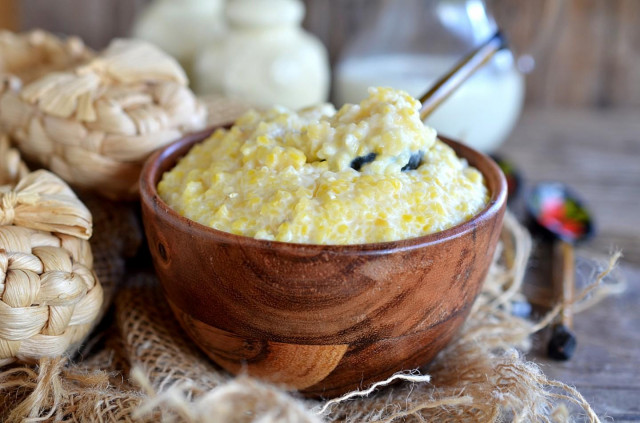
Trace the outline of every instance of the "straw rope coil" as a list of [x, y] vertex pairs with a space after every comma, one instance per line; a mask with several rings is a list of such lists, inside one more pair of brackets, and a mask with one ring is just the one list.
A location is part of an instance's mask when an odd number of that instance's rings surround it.
[[65, 183], [60, 178], [45, 170], [27, 173], [25, 165], [16, 160], [17, 152], [9, 148], [6, 137], [0, 139], [0, 236], [0, 366], [19, 360], [32, 361], [45, 356], [58, 356], [63, 354], [87, 335], [100, 312], [103, 299], [102, 288], [93, 271], [93, 258], [88, 239], [91, 235], [92, 222], [90, 213]]
[[8, 88], [0, 97], [0, 127], [7, 131], [27, 158], [39, 162], [73, 185], [98, 192], [112, 200], [133, 199], [137, 194], [137, 181], [144, 161], [152, 151], [177, 139], [185, 133], [204, 128], [207, 111], [186, 85], [186, 76], [176, 61], [150, 44], [137, 40], [115, 40], [104, 52], [85, 63], [61, 72], [51, 72], [18, 89]]

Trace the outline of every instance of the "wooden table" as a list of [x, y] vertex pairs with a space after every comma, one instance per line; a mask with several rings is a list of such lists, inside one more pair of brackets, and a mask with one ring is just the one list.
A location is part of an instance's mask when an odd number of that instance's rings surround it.
[[[564, 110], [525, 110], [515, 131], [499, 152], [520, 167], [528, 184], [546, 180], [564, 181], [579, 192], [593, 212], [597, 221], [597, 237], [577, 250], [579, 255], [592, 251], [606, 254], [616, 248], [622, 249], [624, 257], [619, 268], [629, 283], [625, 294], [611, 297], [575, 317], [575, 332], [578, 339], [578, 348], [572, 360], [563, 363], [547, 360], [542, 352], [543, 341], [538, 342], [531, 355], [547, 375], [576, 387], [592, 405], [601, 418], [612, 418], [617, 422], [640, 421], [640, 226], [638, 222], [640, 218], [640, 112], [632, 110], [596, 111]], [[533, 265], [530, 274], [540, 273], [542, 269]]]
[[18, 25], [17, 12], [17, 6], [15, 1], [11, 0], [2, 0], [0, 3], [0, 29], [8, 29], [13, 31], [17, 30]]

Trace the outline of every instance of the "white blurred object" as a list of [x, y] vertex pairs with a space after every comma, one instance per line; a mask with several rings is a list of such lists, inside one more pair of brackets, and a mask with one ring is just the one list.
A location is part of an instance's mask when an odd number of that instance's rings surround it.
[[225, 0], [154, 0], [141, 14], [134, 25], [132, 33], [134, 37], [143, 39], [153, 43], [169, 54], [176, 58], [191, 77], [191, 68], [196, 52], [204, 45], [210, 44], [211, 40], [223, 34], [225, 29], [223, 13]]
[[[386, 3], [376, 21], [357, 36], [344, 52], [336, 68], [335, 99], [338, 106], [346, 102], [357, 103], [366, 97], [368, 86], [388, 86], [405, 90], [415, 97], [420, 97], [463, 56], [490, 37], [497, 28], [483, 0], [396, 0]], [[461, 86], [425, 121], [440, 133], [457, 139], [481, 151], [488, 152], [495, 150], [506, 138], [513, 128], [521, 111], [524, 99], [524, 79], [515, 67], [512, 53], [503, 50]]]
[[[457, 139], [483, 152], [490, 152], [496, 149], [511, 131], [520, 113], [524, 99], [524, 79], [511, 64], [509, 52], [498, 52], [508, 54], [507, 64], [501, 65], [494, 61], [482, 69], [465, 82], [427, 118], [426, 123], [444, 135]], [[368, 86], [388, 86], [405, 90], [415, 97], [420, 97], [436, 80], [447, 72], [457, 61], [460, 57], [431, 55], [398, 55], [371, 56], [372, 57], [342, 62], [338, 70], [336, 85], [338, 103], [357, 103], [366, 97]]]
[[276, 104], [296, 109], [327, 101], [330, 78], [330, 71], [326, 49], [319, 40], [300, 27], [305, 11], [303, 3], [298, 0], [229, 0], [226, 12], [229, 29], [226, 35], [209, 44], [197, 57], [194, 66], [194, 84], [196, 92], [201, 95], [216, 94], [237, 98], [259, 105], [270, 106]]

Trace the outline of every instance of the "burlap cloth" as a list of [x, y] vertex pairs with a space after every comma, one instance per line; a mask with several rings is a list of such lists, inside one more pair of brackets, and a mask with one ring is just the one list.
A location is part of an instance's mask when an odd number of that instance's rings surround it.
[[521, 296], [520, 289], [531, 246], [530, 238], [511, 216], [507, 216], [502, 242], [484, 288], [468, 320], [451, 344], [426, 368], [397, 375], [393, 384], [382, 386], [367, 395], [357, 392], [332, 401], [308, 400], [245, 376], [233, 377], [211, 363], [184, 334], [175, 321], [151, 270], [130, 265], [143, 262], [139, 257], [126, 267], [126, 257], [134, 254], [141, 240], [134, 206], [116, 205], [99, 200], [83, 199], [94, 214], [95, 236], [92, 240], [96, 271], [104, 287], [107, 300], [113, 297], [113, 307], [80, 352], [72, 356], [42, 360], [38, 366], [14, 365], [0, 369], [0, 422], [40, 421], [101, 422], [160, 421], [209, 422], [305, 422], [338, 421], [344, 422], [435, 421], [453, 422], [500, 421], [570, 421], [574, 415], [591, 422], [599, 421], [589, 405], [575, 389], [547, 378], [536, 365], [523, 357], [531, 343], [531, 335], [549, 323], [552, 314], [538, 323], [514, 316], [510, 309]]

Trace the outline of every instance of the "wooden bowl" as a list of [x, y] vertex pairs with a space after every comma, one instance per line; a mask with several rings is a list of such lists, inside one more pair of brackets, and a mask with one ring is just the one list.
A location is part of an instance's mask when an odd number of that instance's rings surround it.
[[399, 370], [416, 368], [427, 363], [449, 342], [468, 314], [489, 268], [500, 232], [506, 201], [507, 188], [503, 174], [490, 158], [456, 142], [444, 139], [458, 154], [482, 172], [491, 195], [488, 206], [469, 221], [438, 233], [400, 241], [342, 246], [297, 244], [259, 240], [215, 230], [180, 216], [158, 196], [156, 187], [164, 172], [171, 169], [190, 148], [211, 134], [209, 130], [185, 138], [152, 155], [146, 163], [141, 178], [142, 210], [148, 242], [156, 270], [167, 299], [183, 328], [211, 359], [231, 373], [242, 372], [296, 389], [308, 396], [331, 397], [385, 378]]

